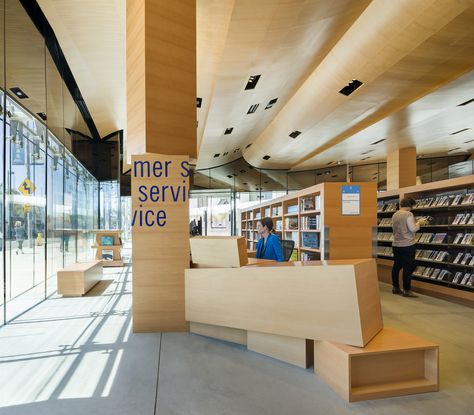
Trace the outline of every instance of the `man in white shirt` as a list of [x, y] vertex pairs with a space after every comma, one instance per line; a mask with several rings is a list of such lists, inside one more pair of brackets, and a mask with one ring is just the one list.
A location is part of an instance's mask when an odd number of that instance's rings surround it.
[[[415, 255], [416, 251], [415, 242], [415, 234], [420, 228], [420, 223], [416, 223], [413, 213], [411, 211], [416, 202], [411, 198], [403, 198], [400, 203], [400, 209], [392, 216], [393, 240], [392, 244], [394, 256], [394, 264], [392, 270], [392, 294], [400, 294], [406, 297], [418, 297], [411, 290], [411, 277], [415, 264]], [[400, 288], [399, 283], [399, 272], [403, 268], [403, 292]]]

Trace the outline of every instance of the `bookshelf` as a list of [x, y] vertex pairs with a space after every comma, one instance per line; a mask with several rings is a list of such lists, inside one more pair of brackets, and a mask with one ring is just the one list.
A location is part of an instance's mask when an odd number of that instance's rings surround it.
[[[256, 229], [259, 218], [270, 216], [274, 223], [275, 233], [282, 239], [295, 241], [295, 248], [291, 260], [303, 260], [369, 258], [374, 256], [373, 247], [373, 233], [376, 226], [376, 186], [372, 183], [324, 183], [263, 203], [259, 206], [246, 209], [241, 211], [241, 225], [242, 235], [246, 238], [247, 250], [255, 250], [258, 240]], [[360, 202], [361, 208], [360, 215], [348, 216], [342, 215], [342, 185], [359, 185], [361, 190]], [[346, 231], [351, 228], [351, 232]]]
[[412, 285], [415, 290], [437, 297], [472, 306], [474, 304], [474, 175], [399, 189], [395, 191], [378, 194], [378, 223], [377, 250], [379, 279], [391, 284], [391, 269], [393, 261], [390, 238], [392, 238], [391, 217], [394, 213], [389, 206], [404, 197], [411, 197], [418, 202], [412, 212], [417, 217], [423, 217], [428, 221], [416, 235], [416, 264], [412, 276]]
[[92, 247], [97, 249], [96, 254], [96, 260], [101, 260], [104, 267], [120, 267], [125, 266], [121, 256], [122, 241], [120, 236], [122, 231], [116, 230], [95, 230], [95, 245]]

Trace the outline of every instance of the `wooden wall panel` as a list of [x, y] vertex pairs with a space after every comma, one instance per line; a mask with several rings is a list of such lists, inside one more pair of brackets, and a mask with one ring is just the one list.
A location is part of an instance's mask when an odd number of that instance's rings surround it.
[[412, 147], [395, 150], [387, 154], [387, 190], [392, 190], [404, 187], [416, 185], [416, 148]]
[[197, 156], [196, 119], [196, 0], [145, 0], [145, 19], [146, 87], [146, 151], [150, 153], [165, 154], [186, 154], [193, 158]]
[[[322, 197], [323, 209], [323, 221], [324, 227], [329, 227], [329, 259], [335, 259], [364, 258], [372, 258], [373, 254], [373, 227], [377, 227], [377, 190], [376, 183], [325, 183], [323, 189]], [[342, 185], [359, 185], [361, 190], [360, 198], [360, 215], [354, 216], [342, 216]]]
[[171, 161], [168, 177], [161, 177], [143, 178], [135, 177], [135, 170], [132, 166], [132, 214], [136, 210], [165, 210], [167, 215], [167, 223], [165, 227], [151, 226], [141, 226], [136, 222], [132, 229], [133, 247], [133, 280], [132, 284], [133, 314], [133, 331], [138, 332], [161, 331], [187, 331], [187, 324], [184, 318], [184, 271], [189, 265], [189, 203], [186, 196], [186, 201], [171, 202], [168, 197], [162, 202], [140, 201], [138, 197], [143, 197], [139, 192], [139, 186], [170, 186], [186, 186], [187, 193], [189, 179], [182, 177], [181, 161], [187, 160], [187, 156], [144, 155], [132, 157], [132, 164], [136, 161], [162, 162]]

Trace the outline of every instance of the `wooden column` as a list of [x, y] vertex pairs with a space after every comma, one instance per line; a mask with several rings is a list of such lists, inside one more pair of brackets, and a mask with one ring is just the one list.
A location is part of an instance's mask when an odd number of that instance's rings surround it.
[[400, 149], [390, 152], [387, 156], [387, 190], [392, 190], [410, 186], [416, 185], [416, 147], [410, 147], [408, 148]]
[[[158, 331], [187, 331], [187, 325], [184, 318], [184, 269], [189, 266], [189, 212], [188, 201], [180, 197], [189, 190], [189, 176], [184, 176], [189, 158], [196, 158], [196, 0], [127, 0], [127, 122], [126, 145], [127, 161], [132, 161], [132, 213], [136, 219], [132, 230], [133, 248], [133, 330], [137, 332]], [[179, 187], [182, 192], [176, 201], [172, 201], [171, 186], [176, 192]], [[156, 220], [163, 217], [162, 210], [166, 215], [166, 223], [157, 225]]]

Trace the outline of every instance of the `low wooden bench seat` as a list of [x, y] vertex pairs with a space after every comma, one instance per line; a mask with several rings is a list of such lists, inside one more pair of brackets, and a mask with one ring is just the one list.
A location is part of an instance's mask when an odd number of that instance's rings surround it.
[[65, 296], [81, 296], [88, 292], [88, 291], [102, 279], [103, 272], [102, 261], [92, 261], [86, 262], [72, 264], [58, 271], [57, 276], [57, 280], [58, 294]]

